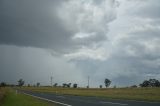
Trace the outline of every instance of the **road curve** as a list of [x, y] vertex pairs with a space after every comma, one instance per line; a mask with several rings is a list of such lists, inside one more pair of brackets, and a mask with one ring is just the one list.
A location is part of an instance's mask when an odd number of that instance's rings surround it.
[[63, 95], [51, 93], [42, 93], [38, 92], [24, 91], [18, 91], [27, 95], [28, 95], [41, 99], [51, 102], [53, 102], [57, 104], [59, 106], [160, 106], [160, 102], [151, 102], [139, 101], [123, 100], [104, 99], [95, 97], [89, 97], [79, 96], [67, 95]]

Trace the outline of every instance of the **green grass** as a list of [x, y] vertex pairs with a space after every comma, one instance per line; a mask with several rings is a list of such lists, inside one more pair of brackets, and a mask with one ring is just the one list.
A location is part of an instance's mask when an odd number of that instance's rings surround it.
[[70, 88], [59, 88], [43, 87], [23, 87], [22, 89], [35, 91], [38, 92], [50, 92], [62, 94], [78, 95], [85, 96], [93, 96], [105, 98], [118, 99], [136, 100], [145, 101], [159, 101], [160, 103], [160, 88], [110, 88], [106, 89], [106, 88], [101, 89], [95, 88], [88, 89], [84, 88], [76, 88], [78, 89]]
[[1, 104], [1, 103], [3, 100], [5, 96], [6, 92], [5, 88], [0, 87], [0, 106]]
[[44, 101], [34, 98], [33, 97], [18, 93], [17, 95], [15, 91], [16, 90], [13, 90], [9, 88], [7, 88], [7, 92], [3, 101], [2, 102], [1, 106], [56, 106], [48, 102]]

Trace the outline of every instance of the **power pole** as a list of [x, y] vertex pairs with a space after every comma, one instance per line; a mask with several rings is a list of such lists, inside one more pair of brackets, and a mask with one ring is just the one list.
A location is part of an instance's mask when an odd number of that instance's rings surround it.
[[50, 77], [51, 81], [51, 88], [53, 84], [52, 85], [53, 81], [52, 83], [53, 79], [53, 77], [52, 76]]
[[88, 84], [87, 88], [89, 88], [89, 83], [90, 77], [88, 75]]

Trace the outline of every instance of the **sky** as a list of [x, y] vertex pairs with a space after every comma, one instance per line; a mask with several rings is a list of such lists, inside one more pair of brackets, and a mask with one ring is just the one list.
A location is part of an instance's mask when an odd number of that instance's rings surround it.
[[76, 83], [81, 87], [86, 87], [87, 85], [88, 76], [90, 77], [90, 87], [99, 87], [99, 85], [104, 85], [104, 79], [107, 78], [112, 81], [111, 86], [115, 85], [119, 87], [130, 86], [135, 84], [137, 85], [146, 79], [155, 78], [160, 80], [160, 4], [160, 0], [0, 0], [0, 82], [4, 81], [11, 84], [17, 84], [17, 82], [20, 78], [24, 79], [26, 84], [35, 84], [39, 82], [43, 85], [50, 85], [50, 77], [53, 76], [53, 83], [57, 83], [60, 85], [63, 83]]

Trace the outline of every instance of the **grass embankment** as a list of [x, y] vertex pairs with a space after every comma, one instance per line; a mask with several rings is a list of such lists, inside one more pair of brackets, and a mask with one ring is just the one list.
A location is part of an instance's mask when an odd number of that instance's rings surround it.
[[6, 90], [4, 88], [0, 87], [0, 106], [1, 104], [1, 103], [3, 100], [5, 96], [6, 92]]
[[39, 92], [50, 92], [62, 94], [81, 95], [79, 96], [93, 96], [106, 98], [117, 99], [122, 99], [133, 100], [150, 101], [159, 101], [160, 103], [160, 88], [112, 88], [104, 89], [106, 88], [100, 89], [96, 88], [98, 89], [93, 88], [95, 89], [78, 88], [77, 89], [71, 88], [59, 88], [43, 87], [23, 87], [22, 89], [34, 91]]
[[5, 97], [3, 100], [2, 102], [1, 100], [1, 106], [54, 106], [54, 105], [45, 101], [42, 101], [38, 99], [34, 98], [33, 97], [18, 93], [15, 92], [15, 90], [13, 90], [10, 88], [5, 88], [6, 92]]

